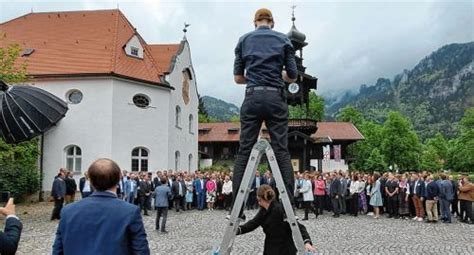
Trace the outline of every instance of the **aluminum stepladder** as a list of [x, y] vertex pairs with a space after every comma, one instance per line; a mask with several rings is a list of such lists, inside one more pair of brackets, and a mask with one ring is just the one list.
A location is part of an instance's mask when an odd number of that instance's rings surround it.
[[304, 242], [291, 204], [287, 192], [281, 173], [272, 148], [267, 140], [260, 139], [253, 146], [244, 174], [241, 184], [238, 191], [226, 229], [220, 247], [212, 254], [226, 255], [230, 255], [239, 225], [240, 221], [239, 215], [249, 194], [259, 164], [262, 156], [265, 153], [269, 162], [276, 185], [279, 192], [279, 198], [281, 199], [287, 218], [286, 220], [290, 225], [294, 241], [298, 251], [298, 254], [304, 254]]

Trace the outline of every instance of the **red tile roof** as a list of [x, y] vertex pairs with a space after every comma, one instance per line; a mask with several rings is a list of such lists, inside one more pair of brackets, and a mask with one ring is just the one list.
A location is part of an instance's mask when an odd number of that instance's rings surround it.
[[[199, 123], [199, 142], [238, 142], [240, 134], [240, 123], [222, 122], [218, 123]], [[364, 140], [363, 136], [353, 124], [349, 122], [317, 122], [318, 130], [310, 137], [316, 140], [319, 140], [328, 136], [333, 140]], [[238, 129], [238, 132], [229, 133], [229, 129]]]
[[362, 140], [365, 138], [354, 125], [350, 122], [318, 122], [317, 124], [318, 128], [316, 132], [310, 136], [315, 140], [328, 137], [333, 140]]
[[153, 57], [156, 61], [159, 68], [163, 73], [167, 73], [172, 70], [170, 70], [172, 60], [180, 48], [180, 44], [156, 44], [152, 45], [148, 45], [151, 53]]
[[[22, 16], [0, 24], [0, 33], [4, 34], [4, 38], [0, 40], [0, 48], [17, 42], [22, 49], [32, 48], [36, 50], [28, 57], [21, 58], [28, 60], [27, 72], [34, 77], [51, 76], [84, 75], [101, 74], [116, 75], [153, 83], [161, 83], [161, 76], [168, 70], [173, 55], [177, 53], [177, 45], [169, 45], [166, 52], [153, 50], [154, 46], [148, 46], [120, 10], [97, 10], [93, 11], [82, 11], [60, 12], [32, 13]], [[127, 56], [123, 47], [135, 35], [137, 35], [144, 49], [143, 59], [136, 58]]]
[[[199, 142], [238, 142], [240, 135], [240, 123], [226, 122], [221, 122], [219, 123], [199, 123]], [[238, 131], [229, 133], [228, 129], [238, 129]]]

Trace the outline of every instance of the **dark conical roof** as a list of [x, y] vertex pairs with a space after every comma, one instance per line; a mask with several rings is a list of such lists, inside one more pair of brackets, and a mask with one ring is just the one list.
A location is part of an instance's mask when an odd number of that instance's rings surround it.
[[288, 38], [292, 41], [296, 41], [301, 43], [305, 42], [306, 38], [306, 35], [298, 30], [293, 22], [293, 25], [291, 29], [287, 34]]

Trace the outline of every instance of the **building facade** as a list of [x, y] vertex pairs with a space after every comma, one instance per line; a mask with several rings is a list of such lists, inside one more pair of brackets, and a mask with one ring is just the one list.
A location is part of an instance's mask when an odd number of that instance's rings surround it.
[[[288, 146], [294, 171], [301, 172], [307, 170], [315, 170], [323, 172], [338, 170], [348, 171], [349, 163], [354, 160], [347, 155], [347, 147], [353, 143], [365, 138], [351, 122], [317, 122], [310, 120], [297, 119], [293, 120], [289, 119]], [[206, 167], [216, 164], [225, 164], [232, 167], [234, 158], [238, 151], [239, 145], [240, 127], [240, 123], [224, 122], [219, 123], [200, 123], [199, 130], [199, 139], [200, 167]], [[261, 130], [260, 137], [266, 139], [270, 139], [268, 132], [264, 125]]]
[[0, 24], [0, 31], [5, 34], [5, 40], [0, 40], [0, 47], [18, 44], [24, 50], [17, 61], [27, 63], [27, 71], [30, 78], [28, 84], [41, 88], [59, 97], [68, 103], [69, 111], [56, 127], [44, 134], [43, 140], [44, 144], [42, 154], [43, 190], [49, 191], [59, 168], [64, 167], [74, 172], [77, 181], [91, 163], [98, 158], [110, 158], [116, 161], [123, 169], [135, 171], [153, 171], [166, 169], [194, 171], [198, 166], [198, 95], [194, 70], [192, 65], [190, 47], [186, 37], [178, 44], [148, 44], [126, 18], [120, 10], [99, 10], [64, 12], [31, 13]]

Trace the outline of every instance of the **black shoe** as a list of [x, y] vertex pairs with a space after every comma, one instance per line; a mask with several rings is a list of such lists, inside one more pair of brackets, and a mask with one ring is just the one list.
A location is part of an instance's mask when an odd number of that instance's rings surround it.
[[438, 223], [438, 221], [437, 220], [433, 220], [432, 223]]
[[309, 219], [307, 218], [303, 218], [302, 221], [307, 221]]
[[333, 215], [332, 217], [336, 218], [340, 217], [340, 215]]
[[147, 213], [145, 213], [144, 216], [151, 216]]
[[161, 233], [164, 234], [168, 234], [168, 231], [164, 230], [162, 230]]

